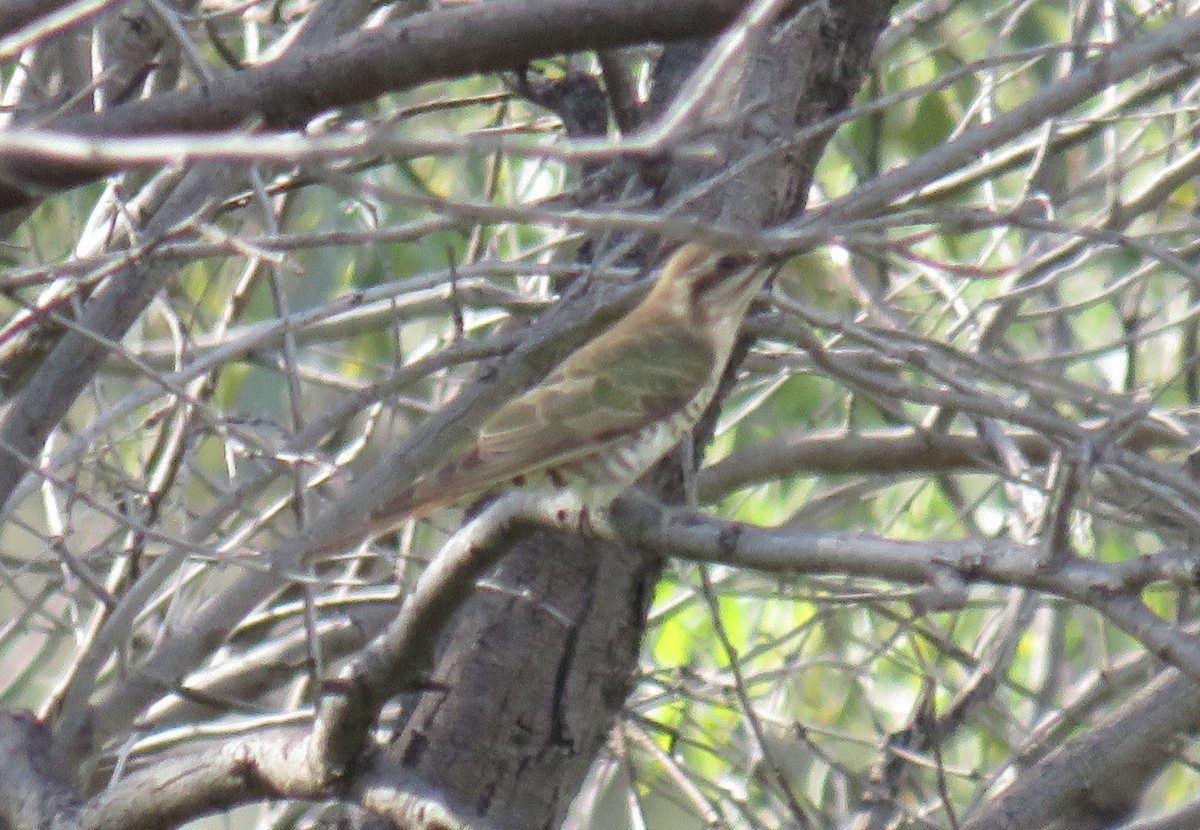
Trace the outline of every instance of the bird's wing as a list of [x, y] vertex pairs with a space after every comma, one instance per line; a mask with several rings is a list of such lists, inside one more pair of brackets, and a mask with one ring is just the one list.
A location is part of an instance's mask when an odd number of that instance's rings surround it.
[[484, 490], [515, 478], [601, 451], [680, 409], [692, 399], [713, 372], [711, 347], [706, 340], [680, 327], [640, 333], [630, 337], [602, 337], [580, 348], [534, 388], [503, 406], [483, 424], [474, 444], [428, 480], [430, 485], [460, 494]]

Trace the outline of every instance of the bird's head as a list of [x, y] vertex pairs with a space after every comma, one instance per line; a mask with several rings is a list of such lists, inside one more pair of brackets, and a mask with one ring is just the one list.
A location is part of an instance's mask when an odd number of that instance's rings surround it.
[[717, 326], [731, 324], [736, 327], [766, 276], [766, 270], [759, 258], [745, 253], [722, 250], [700, 243], [687, 243], [679, 248], [667, 261], [660, 276], [645, 303], [651, 307], [657, 307], [660, 311], [687, 318], [694, 326]]

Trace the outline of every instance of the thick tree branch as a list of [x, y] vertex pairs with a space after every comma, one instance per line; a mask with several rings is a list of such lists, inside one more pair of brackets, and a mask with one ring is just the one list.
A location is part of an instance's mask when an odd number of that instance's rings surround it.
[[316, 799], [331, 798], [337, 794], [307, 762], [310, 730], [299, 726], [278, 726], [249, 732], [230, 739], [205, 744], [170, 757], [156, 758], [153, 764], [132, 772], [90, 800], [80, 814], [79, 828], [117, 828], [136, 827], [145, 830], [167, 830], [198, 817], [240, 805], [275, 798]]
[[1169, 548], [1156, 554], [1110, 562], [1068, 555], [1049, 561], [1038, 547], [1000, 539], [974, 538], [941, 542], [889, 540], [867, 534], [760, 527], [712, 519], [691, 510], [666, 507], [635, 492], [617, 501], [612, 523], [626, 542], [662, 555], [777, 573], [828, 573], [892, 580], [921, 585], [986, 583], [1024, 587], [1061, 596], [1092, 606], [1150, 651], [1200, 681], [1200, 642], [1154, 614], [1140, 599], [1140, 592], [1151, 583], [1162, 582], [1193, 586], [1200, 582], [1200, 569], [1191, 550]]
[[[993, 452], [979, 436], [962, 432], [947, 433], [906, 428], [871, 431], [804, 431], [781, 435], [740, 449], [699, 472], [698, 485], [701, 502], [712, 503], [739, 488], [786, 477], [814, 474], [849, 475], [927, 474], [931, 472], [982, 469], [995, 462]], [[1140, 453], [1152, 447], [1181, 449], [1191, 445], [1188, 438], [1150, 419], [1138, 423], [1121, 443], [1125, 449]], [[1057, 447], [1047, 435], [1030, 430], [1015, 430], [1007, 434], [1031, 463], [1046, 463]], [[1106, 422], [1094, 420], [1080, 424], [1084, 429], [1100, 430]]]
[[[290, 51], [278, 60], [251, 69], [228, 73], [207, 83], [119, 106], [99, 114], [70, 116], [53, 123], [54, 130], [88, 136], [133, 136], [168, 132], [211, 133], [246, 126], [255, 118], [271, 126], [298, 126], [321, 111], [371, 100], [382, 94], [434, 80], [514, 68], [530, 60], [558, 54], [715, 34], [731, 21], [743, 4], [743, 0], [635, 0], [614, 4], [577, 0], [492, 0], [486, 3], [457, 4], [343, 38], [316, 48]], [[26, 206], [46, 191], [78, 185], [111, 171], [97, 165], [63, 164], [51, 167], [36, 159], [13, 154], [0, 169], [0, 213]]]
[[[1032, 767], [1025, 769], [1017, 780], [988, 803], [964, 825], [964, 830], [1023, 830], [1043, 827], [1056, 820], [1059, 827], [1116, 827], [1135, 805], [1147, 785], [1175, 755], [1165, 750], [1181, 735], [1194, 731], [1200, 720], [1200, 701], [1194, 677], [1175, 671], [1166, 671], [1126, 705], [1086, 731], [1065, 741], [1058, 749]], [[1187, 827], [1187, 822], [1170, 826]]]

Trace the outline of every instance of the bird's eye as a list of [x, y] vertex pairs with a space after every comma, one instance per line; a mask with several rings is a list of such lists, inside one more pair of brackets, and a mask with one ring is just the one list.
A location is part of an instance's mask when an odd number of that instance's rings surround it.
[[751, 257], [744, 254], [728, 253], [720, 256], [707, 267], [700, 270], [692, 285], [692, 291], [697, 294], [702, 294], [721, 283], [733, 273], [747, 265], [752, 261]]
[[751, 262], [751, 257], [745, 254], [728, 253], [721, 256], [717, 262], [717, 269], [724, 274], [728, 273], [741, 268], [747, 265]]

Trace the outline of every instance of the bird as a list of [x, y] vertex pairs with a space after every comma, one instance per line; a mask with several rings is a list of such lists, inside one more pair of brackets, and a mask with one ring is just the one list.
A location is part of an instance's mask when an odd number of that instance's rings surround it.
[[358, 528], [357, 538], [380, 536], [407, 521], [506, 487], [574, 488], [582, 504], [605, 507], [628, 489], [689, 432], [713, 398], [733, 348], [742, 319], [769, 272], [760, 258], [743, 252], [731, 252], [699, 241], [682, 244], [667, 260], [647, 296], [621, 319], [565, 357], [543, 380], [499, 407], [448, 461], [370, 510], [364, 528]]

